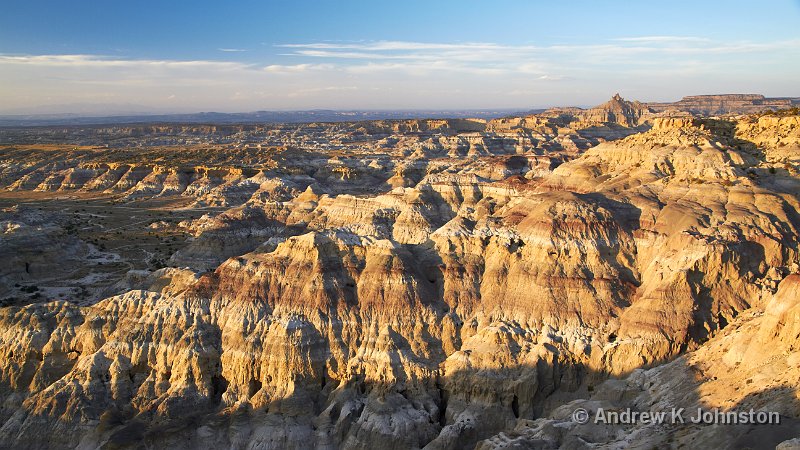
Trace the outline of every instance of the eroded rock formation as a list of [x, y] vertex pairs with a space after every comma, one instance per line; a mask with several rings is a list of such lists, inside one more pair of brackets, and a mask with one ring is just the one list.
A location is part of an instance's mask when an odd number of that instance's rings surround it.
[[[128, 274], [124, 292], [83, 307], [63, 300], [0, 308], [0, 439], [19, 448], [197, 448], [509, 448], [517, 444], [539, 448], [678, 443], [697, 446], [720, 438], [712, 429], [608, 428], [570, 423], [571, 407], [773, 407], [790, 420], [797, 419], [796, 355], [800, 220], [796, 171], [797, 116], [719, 121], [682, 117], [642, 121], [643, 107], [615, 99], [577, 121], [550, 114], [492, 121], [441, 121], [329, 125], [329, 142], [341, 135], [339, 148], [242, 150], [249, 164], [235, 164], [230, 152], [216, 156], [208, 149], [162, 162], [133, 163], [111, 150], [75, 150], [76, 162], [55, 161], [21, 149], [4, 149], [2, 181], [14, 193], [34, 191], [113, 196], [124, 204], [145, 199], [185, 197], [196, 207], [220, 206], [228, 209], [176, 224], [192, 238], [171, 256], [172, 268]], [[6, 234], [18, 230], [9, 219]]]

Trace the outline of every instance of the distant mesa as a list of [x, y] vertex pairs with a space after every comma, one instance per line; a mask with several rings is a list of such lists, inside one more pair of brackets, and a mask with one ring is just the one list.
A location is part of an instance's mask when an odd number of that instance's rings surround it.
[[800, 98], [768, 98], [759, 94], [725, 94], [723, 95], [699, 95], [683, 97], [680, 101], [671, 103], [646, 103], [646, 106], [655, 112], [672, 111], [686, 111], [694, 114], [707, 115], [734, 114], [745, 114], [761, 112], [767, 109], [786, 109], [800, 104]]

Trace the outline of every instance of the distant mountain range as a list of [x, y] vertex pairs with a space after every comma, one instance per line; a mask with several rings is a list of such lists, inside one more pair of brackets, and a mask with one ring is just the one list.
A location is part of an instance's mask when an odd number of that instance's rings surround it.
[[746, 114], [768, 110], [784, 109], [800, 105], [800, 97], [786, 97], [768, 98], [759, 94], [689, 95], [676, 102], [634, 102], [627, 105], [617, 105], [621, 99], [617, 94], [609, 103], [585, 110], [581, 108], [560, 108], [527, 110], [501, 109], [466, 110], [360, 110], [340, 111], [336, 110], [264, 111], [237, 113], [206, 112], [177, 114], [126, 114], [101, 116], [82, 114], [50, 114], [0, 115], [0, 127], [92, 125], [104, 125], [150, 123], [198, 123], [221, 124], [288, 123], [328, 122], [346, 122], [395, 119], [411, 119], [472, 118], [489, 119], [512, 116], [524, 116], [549, 111], [594, 111], [598, 109], [617, 109], [616, 116], [621, 117], [622, 107], [638, 109], [640, 116], [642, 112], [680, 112], [698, 115]]
[[229, 113], [207, 112], [180, 114], [141, 114], [102, 116], [89, 116], [69, 114], [0, 115], [0, 127], [33, 126], [126, 124], [139, 123], [209, 123], [219, 124], [242, 123], [296, 123], [319, 122], [345, 122], [370, 120], [433, 118], [480, 118], [489, 119], [512, 115], [525, 115], [541, 112], [545, 110], [533, 110], [525, 111], [510, 109], [494, 109], [492, 110], [414, 110], [384, 111], [380, 110], [348, 111], [324, 110], [289, 111], [261, 111], [242, 113]]

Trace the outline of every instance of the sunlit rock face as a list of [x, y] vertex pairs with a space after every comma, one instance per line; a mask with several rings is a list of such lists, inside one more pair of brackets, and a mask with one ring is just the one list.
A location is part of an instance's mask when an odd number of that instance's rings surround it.
[[[792, 427], [799, 415], [797, 382], [799, 234], [796, 116], [709, 120], [695, 117], [658, 117], [644, 105], [616, 97], [595, 109], [484, 121], [410, 121], [320, 125], [265, 133], [283, 146], [194, 148], [183, 153], [149, 147], [136, 151], [76, 149], [62, 161], [45, 152], [3, 148], [0, 175], [9, 195], [100, 195], [115, 199], [119, 208], [151, 202], [161, 208], [201, 211], [203, 217], [141, 225], [151, 230], [173, 227], [187, 236], [161, 269], [128, 273], [113, 295], [91, 304], [43, 299], [0, 308], [0, 439], [16, 448], [431, 448], [582, 448], [589, 445], [637, 446], [736, 444], [746, 433], [738, 428], [724, 436], [711, 429], [632, 427], [605, 428], [570, 421], [574, 408], [755, 407], [779, 411]], [[0, 219], [1, 286], [12, 292], [15, 281], [77, 266], [91, 249], [76, 235], [65, 235], [57, 218], [6, 209]]]

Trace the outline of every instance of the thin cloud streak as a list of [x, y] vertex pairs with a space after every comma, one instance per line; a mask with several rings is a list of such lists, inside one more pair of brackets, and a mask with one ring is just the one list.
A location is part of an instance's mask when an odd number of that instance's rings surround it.
[[294, 74], [313, 71], [336, 70], [336, 66], [331, 64], [318, 64], [302, 63], [304, 64], [286, 65], [274, 64], [263, 67], [262, 71], [275, 74]]
[[[230, 52], [241, 55], [238, 60], [201, 60], [136, 59], [86, 54], [54, 54], [34, 55], [0, 54], [0, 105], [7, 110], [35, 105], [60, 104], [98, 98], [109, 102], [147, 102], [161, 108], [169, 97], [169, 106], [186, 110], [238, 110], [310, 108], [385, 108], [536, 107], [544, 105], [586, 103], [588, 94], [600, 102], [606, 95], [633, 86], [635, 96], [643, 100], [677, 99], [688, 92], [749, 91], [777, 95], [796, 95], [796, 74], [800, 72], [800, 40], [721, 42], [688, 36], [632, 36], [592, 43], [539, 46], [525, 43], [514, 45], [479, 42], [451, 43], [392, 41], [286, 43], [274, 46], [282, 50], [259, 61], [258, 52]], [[765, 73], [771, 74], [766, 85]]]
[[784, 58], [791, 59], [791, 53], [800, 58], [800, 39], [761, 43], [747, 42], [715, 42], [709, 39], [690, 36], [641, 36], [612, 39], [604, 43], [539, 46], [533, 45], [503, 45], [491, 43], [472, 43], [442, 44], [421, 42], [391, 41], [352, 43], [337, 43], [323, 42], [296, 44], [282, 44], [277, 47], [289, 50], [284, 56], [298, 58], [328, 60], [352, 72], [371, 72], [395, 70], [418, 74], [425, 65], [440, 67], [450, 72], [497, 74], [515, 74], [532, 73], [526, 68], [534, 64], [538, 67], [534, 73], [551, 76], [550, 80], [563, 79], [572, 72], [587, 69], [624, 71], [638, 67], [662, 68], [670, 70], [704, 61], [717, 66], [742, 62], [734, 60], [751, 54], [750, 58], [761, 59], [781, 53]]
[[329, 43], [325, 42], [292, 44], [279, 44], [275, 47], [292, 48], [323, 49], [332, 50], [346, 50], [385, 51], [408, 50], [460, 50], [464, 49], [481, 50], [495, 50], [504, 48], [505, 46], [492, 43], [434, 43], [401, 41], [375, 41], [377, 42], [357, 43]]
[[[309, 59], [344, 60], [335, 64], [306, 62], [295, 64], [271, 64], [264, 66], [234, 61], [125, 59], [99, 55], [76, 54], [54, 55], [0, 55], [0, 64], [26, 64], [46, 66], [81, 67], [136, 67], [207, 68], [237, 70], [261, 69], [273, 73], [290, 73], [327, 70], [364, 71], [391, 68], [404, 70], [422, 65], [432, 65], [451, 71], [498, 73], [530, 72], [524, 69], [537, 61], [539, 65], [538, 72], [545, 73], [555, 66], [571, 59], [587, 62], [608, 63], [626, 62], [636, 65], [651, 65], [666, 56], [699, 56], [755, 53], [760, 54], [777, 51], [800, 51], [800, 40], [792, 40], [763, 43], [742, 42], [728, 43], [716, 43], [702, 38], [668, 36], [621, 37], [614, 41], [630, 42], [635, 45], [605, 44], [537, 46], [523, 45], [518, 46], [484, 43], [447, 44], [379, 41], [374, 43], [340, 44], [328, 43], [282, 44], [278, 46], [297, 50], [281, 55]], [[219, 49], [228, 52], [240, 52], [242, 49]], [[666, 41], [674, 45], [647, 45], [651, 43], [661, 44]], [[383, 63], [379, 61], [398, 61], [395, 63]]]
[[667, 36], [663, 35], [661, 36], [648, 36], [630, 37], [614, 38], [613, 41], [632, 42], [705, 42], [709, 42], [711, 39], [691, 36]]
[[[526, 45], [504, 45], [484, 43], [477, 44], [442, 44], [384, 41], [377, 43], [349, 44], [318, 43], [298, 44], [282, 44], [275, 47], [297, 49], [283, 55], [322, 58], [361, 59], [476, 59], [475, 54], [493, 61], [517, 57], [540, 55], [551, 55], [580, 52], [593, 53], [640, 54], [646, 52], [680, 54], [702, 54], [710, 52], [719, 54], [757, 52], [791, 48], [800, 48], [800, 40], [789, 40], [764, 43], [756, 43], [745, 41], [729, 43], [717, 43], [705, 38], [669, 36], [643, 36], [611, 39], [618, 43], [598, 44], [538, 46]], [[401, 53], [400, 50], [413, 51], [416, 53]]]
[[137, 59], [122, 59], [109, 57], [101, 55], [87, 55], [83, 54], [73, 55], [33, 55], [17, 56], [0, 54], [0, 64], [71, 67], [79, 68], [86, 67], [157, 67], [194, 68], [211, 67], [225, 69], [244, 69], [251, 66], [247, 63], [206, 60], [159, 60]]

